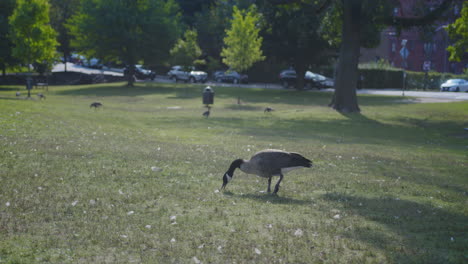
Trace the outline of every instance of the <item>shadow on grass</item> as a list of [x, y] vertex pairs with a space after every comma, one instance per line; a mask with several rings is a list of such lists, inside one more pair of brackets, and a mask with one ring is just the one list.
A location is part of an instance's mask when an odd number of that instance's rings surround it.
[[224, 195], [238, 198], [255, 200], [264, 203], [269, 202], [273, 204], [280, 204], [301, 205], [305, 205], [313, 203], [311, 202], [313, 201], [305, 200], [300, 200], [286, 197], [282, 197], [280, 193], [279, 195], [266, 193], [262, 194], [244, 194], [238, 195], [233, 193], [229, 191], [225, 191]]
[[225, 109], [235, 110], [240, 111], [262, 111], [265, 109], [263, 108], [258, 106], [246, 105], [241, 105], [233, 104], [225, 107]]
[[[392, 263], [462, 263], [466, 256], [466, 246], [468, 242], [468, 217], [462, 212], [458, 213], [441, 208], [406, 200], [401, 200], [389, 198], [369, 198], [332, 193], [324, 195], [323, 199], [336, 203], [342, 204], [346, 200], [345, 209], [348, 215], [358, 215], [368, 219], [370, 224], [357, 224], [347, 231], [343, 231], [343, 236], [354, 240], [358, 240], [381, 249]], [[370, 223], [377, 223], [386, 227], [381, 228]]]

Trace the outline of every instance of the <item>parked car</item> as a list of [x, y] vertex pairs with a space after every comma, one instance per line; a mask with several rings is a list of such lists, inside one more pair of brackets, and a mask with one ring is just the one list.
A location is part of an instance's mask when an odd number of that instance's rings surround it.
[[181, 66], [173, 66], [169, 72], [167, 73], [168, 77], [176, 82], [180, 80], [192, 83], [201, 82], [203, 83], [207, 81], [207, 73], [202, 71], [196, 71], [193, 66], [188, 69], [191, 71], [188, 71]]
[[[134, 72], [134, 76], [138, 79], [142, 80], [147, 79], [154, 80], [156, 76], [156, 74], [155, 72], [145, 68], [141, 65], [135, 65]], [[124, 74], [126, 77], [129, 73], [129, 70], [128, 65], [124, 70]]]
[[248, 76], [244, 74], [239, 74], [238, 72], [230, 70], [226, 71], [227, 72], [219, 71], [215, 72], [214, 76], [216, 82], [228, 82], [236, 84], [239, 83], [248, 83]]
[[[319, 88], [317, 89], [332, 87], [335, 85], [333, 79], [324, 76], [313, 72], [307, 71], [305, 74], [304, 79], [306, 87], [313, 88]], [[287, 69], [289, 70], [284, 70], [279, 74], [279, 78], [280, 82], [284, 88], [288, 88], [292, 86], [297, 86], [297, 76], [296, 71], [292, 69]]]
[[450, 79], [443, 83], [442, 83], [440, 87], [440, 91], [449, 91], [458, 92], [462, 91], [464, 92], [468, 92], [468, 81], [467, 81], [463, 79]]
[[216, 80], [223, 75], [224, 75], [224, 72], [226, 71], [217, 71], [213, 72], [213, 80]]

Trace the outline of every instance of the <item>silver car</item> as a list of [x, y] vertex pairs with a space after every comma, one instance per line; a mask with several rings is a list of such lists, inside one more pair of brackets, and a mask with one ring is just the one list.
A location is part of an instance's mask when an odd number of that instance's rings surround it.
[[466, 80], [462, 79], [449, 79], [441, 85], [440, 90], [441, 91], [445, 91], [460, 92], [460, 91], [464, 92], [468, 92], [468, 83]]
[[191, 71], [186, 71], [185, 67], [179, 66], [173, 66], [169, 72], [167, 73], [168, 77], [176, 82], [180, 80], [191, 83], [200, 82], [204, 83], [207, 79], [207, 73], [202, 71], [195, 71], [193, 67], [188, 68]]

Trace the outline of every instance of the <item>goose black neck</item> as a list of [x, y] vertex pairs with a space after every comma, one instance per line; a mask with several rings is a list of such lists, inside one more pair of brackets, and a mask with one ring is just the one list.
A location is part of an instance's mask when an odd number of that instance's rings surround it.
[[231, 164], [227, 172], [227, 174], [232, 176], [236, 168], [240, 168], [240, 165], [245, 162], [241, 159], [236, 159], [238, 160], [234, 160]]

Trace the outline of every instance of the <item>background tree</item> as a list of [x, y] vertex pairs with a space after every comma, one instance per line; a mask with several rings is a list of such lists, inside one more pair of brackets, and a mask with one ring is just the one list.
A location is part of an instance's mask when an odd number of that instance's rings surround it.
[[407, 28], [426, 25], [434, 22], [448, 6], [451, 0], [446, 0], [439, 6], [426, 15], [419, 17], [395, 17], [391, 11], [395, 5], [394, 1], [386, 0], [346, 0], [334, 2], [328, 0], [327, 2], [333, 8], [338, 8], [338, 13], [342, 12], [342, 30], [341, 45], [338, 64], [336, 71], [335, 82], [335, 91], [331, 101], [330, 106], [341, 112], [360, 112], [357, 100], [356, 91], [358, 76], [358, 68], [359, 51], [360, 47], [372, 47], [379, 43], [379, 39], [378, 35], [381, 29], [386, 26], [395, 26], [398, 32], [403, 28]]
[[468, 52], [468, 2], [464, 2], [463, 7], [461, 11], [461, 16], [453, 23], [449, 25], [446, 29], [449, 36], [454, 42], [453, 44], [446, 49], [450, 52], [450, 61], [460, 61]]
[[72, 50], [70, 44], [70, 39], [71, 37], [68, 29], [66, 25], [67, 20], [71, 18], [79, 9], [80, 5], [80, 0], [49, 0], [51, 6], [50, 9], [50, 21], [52, 26], [58, 34], [57, 39], [60, 45], [58, 47], [58, 51], [62, 53], [64, 59], [65, 67], [65, 71], [67, 71], [67, 67], [66, 63], [71, 56]]
[[310, 15], [316, 12], [319, 7], [313, 2], [311, 3], [299, 2], [292, 5], [274, 5], [267, 3], [261, 7], [261, 10], [267, 26], [263, 33], [264, 39], [264, 49], [269, 57], [274, 57], [279, 61], [294, 66], [297, 74], [298, 84], [299, 89], [304, 88], [304, 76], [308, 67], [312, 65], [317, 67], [327, 63], [333, 56], [334, 52], [329, 44], [322, 36], [320, 25], [323, 15]]
[[195, 17], [196, 14], [201, 12], [205, 9], [212, 5], [217, 0], [176, 0], [180, 7], [180, 9], [182, 13], [182, 22], [189, 27], [191, 27], [194, 25]]
[[261, 46], [262, 44], [262, 37], [259, 36], [259, 29], [257, 25], [260, 18], [253, 5], [247, 10], [240, 10], [234, 5], [233, 12], [233, 17], [231, 27], [226, 32], [226, 36], [224, 40], [226, 47], [222, 49], [221, 55], [223, 58], [223, 62], [231, 68], [236, 71], [242, 72], [250, 68], [254, 63], [266, 59], [262, 54]]
[[2, 75], [5, 76], [6, 72], [6, 67], [15, 65], [15, 60], [12, 54], [13, 43], [12, 42], [9, 35], [10, 29], [10, 25], [8, 19], [12, 15], [15, 8], [16, 0], [2, 0], [0, 3], [0, 68], [2, 71]]
[[195, 14], [194, 26], [197, 30], [198, 34], [198, 42], [201, 48], [206, 54], [206, 56], [216, 59], [220, 59], [220, 55], [224, 43], [225, 31], [230, 24], [230, 19], [232, 15], [232, 6], [226, 5], [217, 2], [208, 8], [204, 8], [202, 11]]
[[28, 66], [32, 64], [45, 64], [51, 66], [56, 56], [56, 48], [58, 44], [56, 40], [56, 33], [50, 25], [49, 14], [49, 5], [47, 0], [18, 0], [17, 5], [10, 19], [10, 34], [13, 45], [12, 53], [14, 57], [18, 59], [20, 63], [28, 64]]
[[68, 24], [70, 31], [74, 38], [70, 44], [84, 54], [109, 61], [116, 61], [125, 63], [129, 68], [128, 86], [133, 86], [134, 65], [142, 60], [147, 65], [154, 65], [161, 64], [169, 58], [169, 51], [179, 34], [180, 26], [178, 11], [178, 6], [173, 0], [141, 0], [137, 1], [131, 0], [82, 0], [80, 12], [73, 16]]
[[194, 30], [187, 30], [184, 35], [184, 38], [179, 39], [176, 43], [174, 47], [170, 51], [170, 55], [171, 53], [173, 63], [185, 67], [187, 70], [191, 66], [198, 64], [197, 60], [202, 54], [201, 50], [197, 43], [197, 32]]

